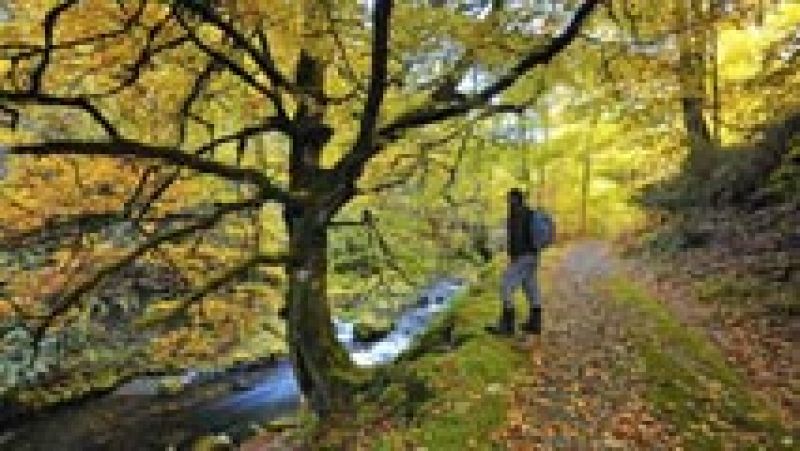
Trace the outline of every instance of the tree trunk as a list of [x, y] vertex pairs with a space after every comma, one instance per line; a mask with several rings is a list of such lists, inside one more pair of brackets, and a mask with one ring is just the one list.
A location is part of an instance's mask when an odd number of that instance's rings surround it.
[[587, 146], [582, 157], [583, 157], [583, 165], [581, 185], [581, 221], [580, 226], [582, 235], [586, 237], [588, 229], [588, 205], [591, 182], [591, 155]]
[[682, 32], [679, 37], [680, 66], [679, 71], [682, 93], [681, 104], [683, 112], [684, 124], [687, 133], [689, 152], [687, 159], [687, 168], [691, 174], [699, 178], [707, 178], [712, 170], [714, 162], [715, 147], [708, 124], [704, 116], [704, 109], [706, 93], [706, 56], [708, 37], [705, 23], [701, 23], [706, 17], [703, 10], [703, 2], [699, 0], [689, 0], [688, 6], [682, 1], [678, 2], [678, 16], [682, 23]]
[[348, 406], [352, 393], [348, 377], [354, 367], [346, 351], [336, 338], [332, 323], [331, 311], [327, 299], [327, 232], [324, 225], [315, 224], [313, 213], [288, 219], [289, 223], [290, 251], [293, 261], [287, 268], [289, 287], [287, 295], [287, 334], [289, 349], [300, 387], [315, 412], [323, 418]]
[[720, 48], [719, 35], [719, 21], [722, 14], [721, 0], [712, 0], [710, 4], [712, 23], [710, 28], [711, 40], [709, 44], [710, 48], [710, 58], [712, 65], [711, 77], [712, 85], [712, 114], [713, 136], [714, 143], [717, 147], [721, 147], [721, 110], [722, 106], [721, 104], [719, 52]]
[[316, 414], [322, 418], [327, 418], [351, 406], [356, 369], [345, 349], [335, 336], [330, 308], [327, 297], [327, 227], [333, 211], [324, 199], [331, 189], [331, 182], [321, 166], [321, 154], [332, 135], [332, 130], [325, 122], [325, 106], [321, 100], [325, 94], [325, 72], [330, 52], [318, 36], [324, 28], [324, 12], [316, 0], [304, 0], [299, 5], [303, 19], [302, 28], [307, 37], [299, 53], [296, 70], [296, 109], [294, 113], [289, 166], [290, 177], [289, 184], [294, 202], [284, 213], [289, 239], [290, 262], [286, 269], [289, 286], [286, 298], [288, 347], [300, 388]]

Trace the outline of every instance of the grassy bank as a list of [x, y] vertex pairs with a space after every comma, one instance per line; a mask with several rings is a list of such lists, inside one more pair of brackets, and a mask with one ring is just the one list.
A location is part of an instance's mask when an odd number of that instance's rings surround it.
[[641, 374], [647, 387], [645, 395], [662, 419], [672, 424], [681, 435], [685, 445], [692, 449], [719, 449], [734, 445], [738, 449], [789, 449], [796, 444], [788, 431], [784, 430], [777, 419], [777, 415], [754, 398], [740, 375], [728, 363], [721, 353], [702, 332], [683, 325], [660, 302], [626, 279], [616, 278], [607, 282], [606, 287], [609, 298], [641, 320], [624, 324], [631, 339], [639, 368], [628, 369]]
[[312, 425], [303, 431], [301, 440], [312, 443], [315, 449], [366, 449], [389, 450], [420, 447], [432, 450], [460, 449], [469, 445], [477, 449], [491, 449], [493, 445], [491, 437], [493, 431], [506, 419], [508, 386], [512, 375], [525, 363], [522, 351], [513, 345], [515, 339], [494, 337], [484, 332], [484, 326], [496, 320], [499, 308], [497, 293], [498, 277], [501, 266], [499, 262], [486, 269], [468, 291], [458, 297], [449, 312], [436, 320], [429, 330], [419, 338], [415, 346], [394, 364], [377, 370], [372, 382], [360, 397], [353, 409], [353, 415], [334, 424]]

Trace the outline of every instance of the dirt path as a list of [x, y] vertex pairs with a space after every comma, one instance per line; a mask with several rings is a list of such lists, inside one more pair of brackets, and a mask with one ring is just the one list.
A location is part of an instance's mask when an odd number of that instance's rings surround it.
[[630, 358], [622, 330], [616, 325], [630, 319], [622, 317], [622, 312], [608, 309], [595, 294], [592, 283], [611, 274], [615, 269], [607, 247], [603, 243], [589, 242], [571, 248], [556, 267], [544, 274], [552, 282], [544, 302], [544, 332], [541, 337], [529, 340], [532, 372], [520, 375], [515, 387], [513, 408], [509, 413], [509, 423], [499, 436], [511, 449], [564, 448], [580, 449], [617, 447], [632, 444], [654, 448], [674, 444], [665, 425], [655, 421], [638, 394], [630, 391], [633, 374], [617, 371], [623, 361]]
[[[750, 397], [741, 391], [723, 360], [693, 332], [673, 320], [668, 311], [654, 310], [645, 314], [636, 305], [618, 301], [619, 294], [608, 290], [606, 281], [614, 279], [618, 264], [605, 243], [585, 242], [569, 247], [555, 266], [544, 269], [545, 289], [543, 335], [517, 345], [525, 348], [531, 359], [530, 369], [516, 378], [506, 424], [496, 434], [496, 439], [514, 450], [547, 449], [693, 449], [699, 443], [718, 449], [739, 449], [737, 445], [759, 445], [772, 423], [749, 419]], [[798, 442], [781, 430], [771, 430], [771, 443], [778, 443], [780, 448], [791, 449]]]

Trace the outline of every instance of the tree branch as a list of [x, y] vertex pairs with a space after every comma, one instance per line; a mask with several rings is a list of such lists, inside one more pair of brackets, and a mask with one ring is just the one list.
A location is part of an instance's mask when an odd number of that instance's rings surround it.
[[198, 100], [205, 90], [215, 72], [219, 70], [219, 65], [217, 61], [211, 60], [206, 66], [196, 77], [188, 94], [184, 100], [178, 113], [180, 122], [179, 127], [178, 146], [182, 146], [185, 143], [187, 135], [188, 122], [191, 117], [191, 113], [194, 103]]
[[548, 63], [558, 54], [562, 51], [576, 38], [581, 27], [602, 0], [586, 0], [578, 9], [569, 23], [561, 33], [557, 36], [543, 49], [536, 49], [522, 59], [497, 80], [477, 94], [470, 96], [465, 96], [464, 100], [444, 107], [433, 104], [427, 104], [401, 115], [391, 123], [380, 129], [378, 133], [381, 138], [392, 140], [396, 139], [408, 130], [421, 127], [446, 120], [461, 115], [490, 102], [492, 98], [509, 88], [526, 73], [535, 67]]
[[188, 1], [184, 0], [179, 3], [186, 9], [195, 13], [205, 22], [212, 25], [225, 35], [233, 44], [237, 48], [242, 49], [258, 66], [268, 78], [273, 86], [293, 90], [293, 86], [289, 79], [280, 72], [271, 54], [267, 39], [263, 33], [259, 35], [259, 40], [261, 44], [261, 52], [257, 49], [245, 35], [237, 30], [232, 23], [224, 20], [220, 15], [216, 14], [212, 7], [206, 2]]
[[44, 74], [49, 64], [53, 48], [53, 37], [58, 18], [65, 12], [77, 4], [79, 0], [69, 0], [56, 6], [47, 13], [43, 24], [44, 32], [44, 46], [41, 59], [39, 63], [35, 68], [31, 76], [29, 89], [31, 93], [40, 93]]
[[[256, 267], [264, 265], [286, 265], [289, 261], [289, 255], [257, 255], [250, 258], [238, 265], [233, 267], [218, 277], [211, 280], [205, 285], [186, 299], [174, 310], [166, 317], [157, 321], [171, 325], [180, 320], [185, 318], [190, 307], [200, 302], [212, 293], [224, 287], [229, 284], [237, 281], [246, 276], [249, 271]], [[266, 282], [273, 286], [280, 286], [281, 280], [276, 277], [268, 276]]]
[[15, 145], [9, 147], [9, 153], [20, 155], [36, 155], [40, 156], [63, 155], [91, 155], [117, 158], [124, 157], [136, 157], [144, 159], [160, 160], [168, 164], [193, 170], [198, 172], [217, 176], [225, 179], [253, 184], [259, 187], [266, 199], [278, 202], [287, 203], [291, 200], [288, 193], [273, 183], [271, 179], [258, 170], [234, 166], [203, 158], [196, 154], [188, 154], [171, 147], [167, 147], [143, 144], [130, 141], [106, 142], [78, 141], [53, 141], [41, 144]]
[[0, 101], [4, 100], [11, 103], [40, 105], [49, 106], [61, 106], [79, 109], [85, 112], [103, 129], [110, 139], [115, 140], [121, 140], [122, 138], [119, 132], [109, 119], [104, 116], [98, 108], [94, 106], [91, 101], [83, 97], [63, 97], [40, 93], [10, 91], [0, 90]]
[[[136, 9], [123, 21], [118, 29], [102, 32], [92, 35], [79, 38], [64, 42], [54, 43], [49, 47], [49, 51], [58, 50], [70, 50], [82, 46], [90, 44], [97, 44], [101, 41], [118, 37], [129, 32], [142, 16], [147, 2], [142, 0], [139, 0]], [[20, 52], [13, 54], [12, 58], [21, 59], [25, 59], [42, 54], [47, 51], [48, 47], [21, 43], [16, 44], [0, 44], [0, 51], [6, 52], [13, 51]]]
[[257, 78], [246, 69], [222, 52], [215, 49], [203, 41], [187, 21], [182, 17], [178, 11], [175, 11], [174, 16], [183, 29], [187, 32], [189, 38], [196, 47], [213, 60], [217, 62], [245, 83], [262, 94], [271, 101], [278, 115], [285, 118], [288, 117], [284, 107], [283, 102], [278, 92], [258, 81]]
[[[390, 24], [391, 11], [393, 4], [393, 0], [376, 0], [374, 7], [373, 25], [374, 31], [370, 80], [367, 92], [367, 98], [362, 115], [359, 133], [354, 146], [355, 154], [360, 153], [359, 149], [365, 149], [373, 147], [375, 129], [386, 89], [387, 81], [387, 65], [389, 54]], [[345, 166], [349, 165], [346, 160]], [[357, 163], [356, 159], [353, 164]]]
[[[198, 156], [212, 154], [215, 149], [220, 146], [225, 144], [234, 143], [242, 144], [249, 139], [262, 133], [266, 133], [272, 131], [285, 131], [287, 123], [278, 117], [266, 119], [262, 124], [245, 127], [234, 133], [217, 138], [212, 140], [195, 150], [194, 154]], [[177, 168], [160, 181], [159, 185], [143, 203], [139, 213], [140, 217], [144, 216], [149, 208], [178, 178], [180, 174], [180, 168]], [[131, 202], [136, 201], [132, 195]]]
[[[443, 106], [438, 102], [431, 102], [401, 115], [392, 122], [372, 132], [368, 140], [358, 139], [350, 152], [341, 159], [335, 168], [337, 179], [345, 181], [331, 198], [331, 202], [337, 205], [342, 204], [355, 194], [353, 183], [362, 173], [366, 164], [389, 142], [397, 140], [407, 131], [447, 120], [465, 114], [474, 109], [484, 107], [497, 95], [503, 92], [534, 67], [548, 63], [556, 55], [562, 51], [576, 38], [581, 27], [602, 0], [586, 0], [577, 10], [565, 29], [543, 49], [537, 49], [532, 51], [518, 62], [496, 81], [478, 93], [471, 96], [463, 96], [456, 101]], [[370, 86], [385, 87], [385, 80], [370, 80]], [[365, 125], [374, 125], [375, 118], [363, 117], [362, 132]], [[375, 50], [386, 50], [377, 41], [373, 43]], [[370, 113], [373, 109], [365, 108], [365, 113]], [[376, 21], [380, 12], [376, 10]], [[378, 70], [379, 77], [383, 74]]]
[[151, 251], [166, 243], [179, 241], [199, 231], [212, 228], [229, 214], [253, 208], [259, 208], [264, 202], [260, 199], [224, 204], [213, 213], [191, 225], [158, 233], [137, 248], [133, 250], [116, 262], [103, 268], [93, 276], [81, 283], [76, 287], [68, 292], [52, 296], [60, 301], [55, 306], [41, 321], [34, 330], [34, 345], [37, 350], [45, 334], [55, 320], [77, 304], [83, 296], [99, 285], [104, 279], [116, 273]]
[[361, 118], [359, 132], [352, 150], [338, 162], [334, 170], [335, 177], [339, 180], [348, 180], [353, 181], [360, 173], [366, 161], [374, 155], [372, 151], [375, 147], [375, 132], [381, 107], [387, 86], [387, 66], [389, 55], [390, 23], [393, 0], [377, 0], [374, 6], [371, 75], [368, 87], [367, 98]]

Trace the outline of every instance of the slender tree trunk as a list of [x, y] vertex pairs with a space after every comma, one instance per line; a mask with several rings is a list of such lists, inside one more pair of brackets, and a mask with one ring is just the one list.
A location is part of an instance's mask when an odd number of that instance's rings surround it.
[[546, 168], [544, 162], [540, 162], [538, 166], [538, 177], [537, 200], [537, 206], [543, 207], [545, 201], [546, 177]]
[[[543, 153], [546, 147], [549, 149], [550, 141], [549, 102], [545, 101], [540, 110], [541, 123], [543, 130], [543, 141], [540, 147], [540, 153]], [[543, 206], [545, 201], [546, 175], [546, 164], [545, 159], [540, 155], [538, 163], [538, 178], [537, 199], [537, 203], [539, 207]]]
[[581, 234], [585, 236], [587, 234], [588, 216], [588, 201], [590, 192], [591, 174], [591, 155], [587, 146], [583, 154], [583, 165], [581, 185]]
[[687, 170], [698, 178], [705, 178], [709, 176], [712, 169], [715, 146], [712, 140], [711, 132], [704, 116], [704, 108], [706, 93], [706, 69], [707, 33], [705, 25], [701, 22], [705, 16], [702, 0], [689, 0], [687, 5], [684, 0], [678, 0], [677, 15], [682, 24], [682, 31], [679, 37], [680, 66], [679, 72], [682, 95], [681, 101], [686, 132], [688, 137], [689, 153], [687, 159]]
[[711, 26], [710, 30], [711, 36], [710, 48], [711, 52], [710, 58], [712, 63], [712, 93], [713, 97], [712, 112], [713, 136], [714, 143], [717, 147], [721, 146], [721, 112], [722, 107], [721, 103], [719, 53], [719, 28], [718, 21], [722, 13], [721, 8], [720, 0], [711, 0], [710, 6], [711, 8], [711, 17], [714, 22]]

